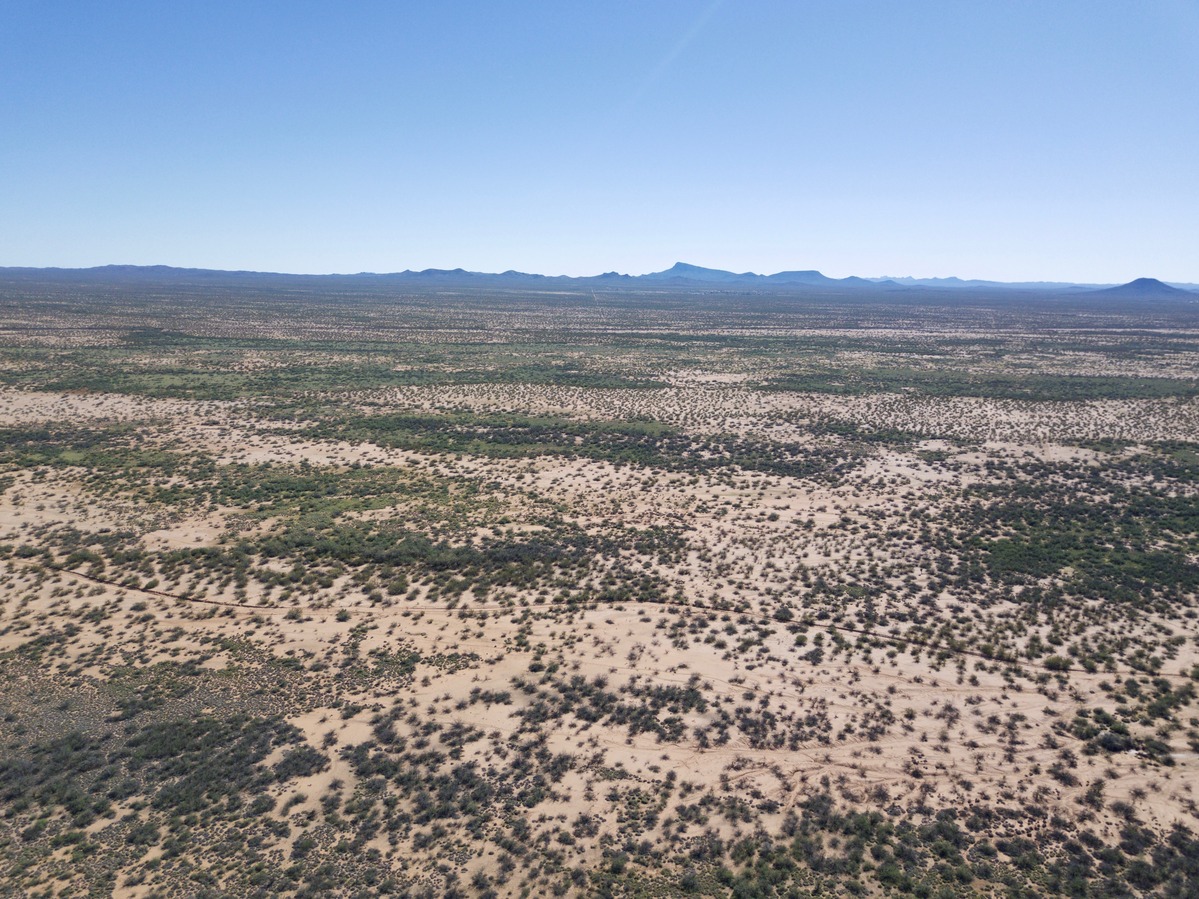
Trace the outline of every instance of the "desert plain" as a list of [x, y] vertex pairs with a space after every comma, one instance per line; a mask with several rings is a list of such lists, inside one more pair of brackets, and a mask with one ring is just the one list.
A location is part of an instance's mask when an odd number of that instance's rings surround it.
[[0, 894], [19, 896], [1171, 896], [1199, 896], [1199, 306], [989, 292], [877, 295], [650, 291], [394, 291], [285, 285], [84, 284], [0, 284]]

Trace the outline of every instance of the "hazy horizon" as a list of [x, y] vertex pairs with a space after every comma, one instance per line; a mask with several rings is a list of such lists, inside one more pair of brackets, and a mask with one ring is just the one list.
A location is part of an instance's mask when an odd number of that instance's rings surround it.
[[[480, 271], [458, 266], [446, 267], [415, 267], [398, 270], [325, 271], [285, 271], [259, 268], [227, 269], [157, 263], [105, 263], [92, 266], [42, 266], [0, 265], [0, 270], [17, 269], [79, 272], [118, 268], [158, 269], [163, 268], [179, 271], [202, 271], [232, 274], [327, 277], [386, 276], [432, 272], [464, 272], [471, 275], [492, 276], [511, 274], [550, 278], [591, 279], [615, 274], [622, 277], [641, 278], [667, 273], [678, 264], [740, 276], [767, 277], [795, 272], [813, 272], [836, 280], [839, 276], [831, 276], [821, 268], [801, 269], [793, 266], [776, 272], [733, 271], [680, 260], [647, 272], [623, 272], [611, 269], [578, 275], [570, 275], [551, 272], [522, 271], [510, 268], [499, 271]], [[1167, 281], [1151, 275], [1142, 275], [1125, 282], [1107, 282], [1091, 279], [1067, 281], [1032, 279], [1013, 281], [977, 278], [970, 275], [864, 275], [855, 273], [844, 277], [876, 282], [892, 281], [916, 284], [936, 281], [1006, 285], [1052, 285], [1086, 287], [1103, 287], [1148, 280], [1191, 289], [1199, 287], [1199, 282]]]

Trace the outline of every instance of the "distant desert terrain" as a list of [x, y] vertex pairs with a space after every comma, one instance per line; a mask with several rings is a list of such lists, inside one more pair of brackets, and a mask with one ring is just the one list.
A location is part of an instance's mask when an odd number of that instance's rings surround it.
[[992, 298], [958, 308], [676, 296], [360, 296], [94, 294], [10, 286], [0, 316], [0, 894], [32, 896], [1194, 896], [1199, 888], [1199, 317], [1187, 308], [1143, 324], [1127, 309], [1061, 307], [1011, 311]]

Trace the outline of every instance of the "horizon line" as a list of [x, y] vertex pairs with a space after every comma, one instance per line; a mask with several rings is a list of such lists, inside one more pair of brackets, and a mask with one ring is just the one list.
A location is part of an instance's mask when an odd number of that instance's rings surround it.
[[820, 269], [784, 269], [775, 273], [739, 272], [677, 261], [669, 268], [636, 274], [610, 270], [590, 275], [552, 275], [509, 268], [501, 272], [481, 271], [461, 267], [447, 268], [431, 267], [420, 269], [303, 272], [262, 269], [230, 268], [214, 268], [192, 265], [176, 265], [165, 263], [109, 263], [77, 266], [63, 265], [38, 266], [22, 265], [2, 265], [0, 271], [53, 272], [84, 272], [117, 269], [164, 270], [200, 272], [219, 274], [272, 275], [290, 277], [381, 277], [440, 273], [500, 277], [504, 276], [570, 280], [590, 280], [612, 276], [633, 279], [668, 275], [671, 270], [680, 266], [724, 276], [767, 279], [793, 273], [801, 273], [824, 278], [830, 281], [866, 281], [871, 283], [940, 282], [987, 285], [1089, 287], [1099, 288], [1129, 284], [1142, 280], [1155, 280], [1168, 285], [1194, 289], [1199, 287], [1199, 282], [1165, 280], [1143, 275], [1126, 281], [1107, 282], [1035, 279], [1005, 280], [1000, 279], [934, 275], [926, 276], [898, 275], [866, 276], [851, 275], [841, 278], [825, 275]]

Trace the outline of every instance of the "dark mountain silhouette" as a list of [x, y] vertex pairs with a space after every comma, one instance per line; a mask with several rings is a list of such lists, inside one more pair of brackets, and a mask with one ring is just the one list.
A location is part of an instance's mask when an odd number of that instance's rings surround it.
[[827, 286], [839, 283], [836, 279], [830, 278], [815, 270], [805, 271], [787, 271], [765, 276], [765, 280], [772, 283], [805, 284], [820, 286]]
[[869, 289], [879, 286], [874, 282], [854, 276], [843, 279], [830, 278], [815, 270], [786, 271], [768, 275], [763, 275], [750, 272], [739, 273], [702, 267], [682, 262], [678, 262], [668, 270], [633, 277], [635, 280], [657, 282], [718, 284], [732, 286], [774, 286], [847, 287]]
[[795, 270], [766, 275], [749, 272], [737, 273], [679, 262], [668, 269], [639, 276], [611, 272], [586, 277], [554, 276], [509, 270], [501, 273], [472, 272], [461, 268], [397, 272], [311, 275], [246, 271], [229, 271], [163, 266], [110, 265], [80, 269], [58, 268], [0, 267], [0, 282], [11, 284], [39, 282], [106, 285], [210, 285], [228, 288], [243, 286], [286, 286], [301, 290], [326, 289], [336, 285], [373, 290], [471, 288], [492, 288], [501, 290], [598, 289], [666, 289], [741, 290], [795, 293], [839, 293], [867, 298], [873, 295], [898, 297], [931, 289], [954, 295], [987, 290], [1017, 296], [1023, 294], [1162, 301], [1168, 303], [1195, 298], [1196, 294], [1147, 277], [1116, 287], [1095, 290], [1095, 285], [966, 281], [955, 278], [933, 279], [867, 279], [855, 276], [835, 279], [814, 270]]
[[664, 271], [639, 276], [642, 280], [654, 281], [681, 280], [703, 282], [727, 283], [746, 280], [754, 280], [762, 277], [753, 273], [746, 273], [738, 274], [722, 270], [706, 268], [677, 261], [674, 266]]
[[1153, 278], [1139, 278], [1126, 284], [1089, 292], [1093, 295], [1099, 295], [1116, 298], [1173, 298], [1180, 299], [1189, 296], [1199, 299], [1199, 296], [1190, 291], [1171, 286]]

